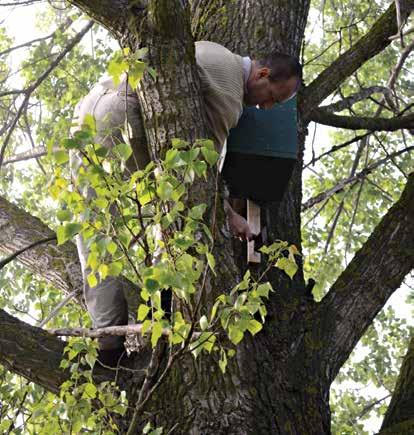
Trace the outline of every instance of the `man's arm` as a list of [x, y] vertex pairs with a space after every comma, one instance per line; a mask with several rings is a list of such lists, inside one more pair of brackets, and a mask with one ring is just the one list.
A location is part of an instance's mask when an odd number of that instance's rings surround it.
[[248, 241], [252, 240], [254, 236], [250, 229], [246, 219], [244, 218], [233, 209], [226, 198], [224, 201], [224, 209], [226, 213], [228, 220], [231, 232], [234, 236], [239, 238], [241, 240], [248, 240]]

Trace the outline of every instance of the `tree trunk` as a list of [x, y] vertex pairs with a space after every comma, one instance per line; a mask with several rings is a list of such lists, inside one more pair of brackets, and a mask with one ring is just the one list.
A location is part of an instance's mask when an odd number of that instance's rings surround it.
[[407, 353], [403, 361], [392, 399], [386, 413], [379, 435], [391, 435], [395, 434], [408, 435], [414, 433], [414, 336], [410, 341]]

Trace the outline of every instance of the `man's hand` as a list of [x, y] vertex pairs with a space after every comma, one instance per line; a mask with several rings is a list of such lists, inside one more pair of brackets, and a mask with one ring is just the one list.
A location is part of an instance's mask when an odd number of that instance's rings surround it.
[[225, 199], [224, 206], [228, 220], [231, 232], [234, 236], [239, 238], [242, 242], [243, 240], [249, 241], [253, 239], [255, 235], [251, 231], [249, 226], [247, 220], [233, 210], [229, 203]]

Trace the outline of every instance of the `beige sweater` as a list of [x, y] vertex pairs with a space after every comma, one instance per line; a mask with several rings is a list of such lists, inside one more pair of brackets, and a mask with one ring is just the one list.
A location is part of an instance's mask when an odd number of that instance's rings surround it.
[[236, 126], [243, 109], [244, 83], [243, 66], [242, 57], [233, 53], [221, 45], [207, 41], [200, 41], [195, 43], [196, 51], [196, 60], [199, 71], [202, 92], [205, 100], [208, 123], [210, 130], [218, 144], [220, 150], [228, 136], [230, 129]]
[[[231, 128], [236, 126], [243, 108], [244, 83], [243, 64], [242, 57], [231, 52], [221, 45], [207, 41], [200, 41], [195, 44], [196, 59], [201, 83], [201, 88], [205, 103], [208, 125], [216, 143], [217, 149], [221, 151]], [[121, 133], [125, 119], [125, 106], [129, 107], [128, 119], [133, 136], [140, 140], [143, 133], [140, 118], [135, 112], [139, 112], [139, 106], [134, 93], [129, 94], [125, 105], [125, 96], [120, 94], [117, 87], [109, 77], [101, 80], [79, 104], [75, 111], [75, 121], [81, 126], [85, 115], [89, 113], [93, 115], [96, 121], [99, 140], [106, 146], [111, 147], [112, 143], [122, 141]], [[79, 127], [75, 127], [72, 131], [76, 131]]]

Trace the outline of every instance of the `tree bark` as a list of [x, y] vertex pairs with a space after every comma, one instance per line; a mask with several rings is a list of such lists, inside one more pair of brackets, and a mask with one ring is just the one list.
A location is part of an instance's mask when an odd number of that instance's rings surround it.
[[408, 435], [414, 432], [414, 337], [411, 338], [407, 353], [403, 361], [395, 389], [390, 403], [383, 421], [379, 435], [391, 435], [395, 434]]
[[[66, 294], [77, 293], [77, 300], [82, 303], [82, 294], [83, 284], [81, 268], [76, 247], [73, 243], [67, 242], [58, 246], [54, 240], [37, 246], [20, 254], [17, 258], [26, 268]], [[53, 237], [55, 233], [40, 220], [0, 196], [0, 251], [7, 256], [13, 255], [16, 251], [23, 250], [37, 241]], [[130, 313], [135, 317], [139, 299], [137, 286], [125, 278], [121, 277], [125, 282], [126, 296], [128, 300]]]
[[10, 370], [25, 377], [25, 378], [42, 386], [46, 389], [57, 394], [59, 391], [59, 386], [70, 376], [59, 367], [65, 343], [57, 338], [41, 329], [29, 325], [9, 315], [4, 311], [0, 309], [0, 363]]

